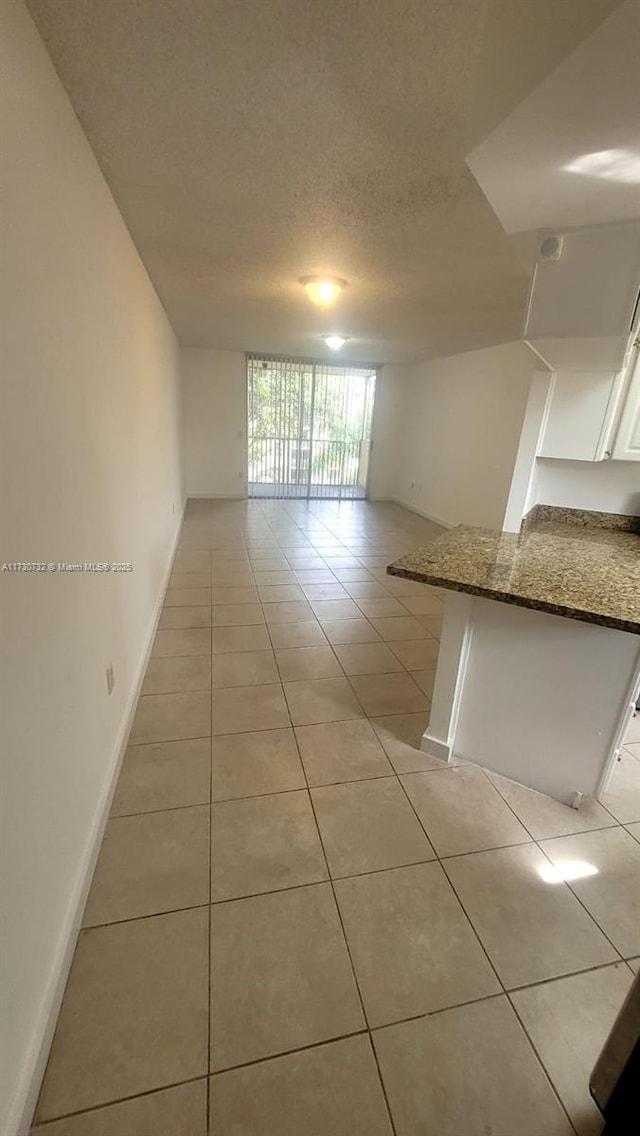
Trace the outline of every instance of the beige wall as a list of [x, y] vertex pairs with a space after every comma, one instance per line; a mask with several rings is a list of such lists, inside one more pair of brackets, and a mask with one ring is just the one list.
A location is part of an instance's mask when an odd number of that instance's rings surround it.
[[[245, 496], [247, 491], [247, 398], [245, 353], [224, 350], [186, 347], [180, 350], [183, 462], [186, 495], [190, 497], [228, 497]], [[370, 494], [373, 499], [393, 496], [397, 450], [396, 440], [405, 368], [401, 366], [386, 366], [381, 369], [377, 389], [373, 428], [374, 447], [371, 458], [369, 482]]]
[[246, 362], [244, 353], [216, 349], [182, 348], [180, 352], [183, 458], [186, 495], [191, 497], [206, 496], [233, 497], [246, 496], [247, 452], [247, 419]]
[[637, 462], [603, 461], [599, 462], [571, 461], [539, 458], [535, 463], [534, 482], [528, 507], [536, 503], [582, 509], [640, 515], [640, 469]]
[[416, 365], [408, 369], [399, 426], [398, 460], [393, 497], [401, 503], [447, 525], [462, 523], [502, 527], [536, 358], [523, 343], [512, 343]]
[[[12, 1136], [28, 1112], [62, 979], [131, 704], [149, 640], [182, 506], [178, 445], [177, 342], [42, 43], [21, 0], [2, 0], [3, 141], [4, 203], [2, 303], [7, 322], [3, 332], [2, 453], [2, 561], [132, 561], [131, 574], [2, 573], [3, 681], [1, 909], [6, 922], [2, 938], [2, 1023], [8, 1042], [1, 1062], [0, 1132]], [[107, 696], [105, 669], [112, 661], [117, 684]]]

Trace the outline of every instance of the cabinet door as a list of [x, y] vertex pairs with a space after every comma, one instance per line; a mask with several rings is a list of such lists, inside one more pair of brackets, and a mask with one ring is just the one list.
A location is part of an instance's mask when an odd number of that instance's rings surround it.
[[615, 372], [584, 372], [560, 371], [555, 374], [548, 417], [539, 457], [544, 457], [588, 461], [602, 460], [604, 456], [603, 434], [612, 414], [618, 393], [619, 379]]
[[634, 345], [627, 388], [624, 397], [624, 403], [616, 433], [611, 455], [613, 460], [640, 461], [640, 345], [637, 341]]

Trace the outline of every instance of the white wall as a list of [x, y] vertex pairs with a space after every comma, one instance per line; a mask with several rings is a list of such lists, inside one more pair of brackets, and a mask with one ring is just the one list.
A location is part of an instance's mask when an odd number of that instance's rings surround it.
[[247, 422], [246, 363], [244, 353], [217, 349], [181, 348], [180, 353], [183, 455], [186, 494], [190, 497], [234, 497], [246, 495], [247, 453]]
[[388, 500], [397, 497], [398, 458], [401, 446], [400, 430], [409, 371], [406, 365], [386, 365], [380, 368], [376, 385], [376, 393], [372, 429], [373, 448], [371, 453], [369, 479], [369, 495], [372, 500]]
[[524, 343], [512, 343], [416, 365], [409, 370], [400, 420], [395, 498], [401, 503], [446, 525], [464, 523], [502, 528], [536, 359]]
[[533, 486], [528, 508], [537, 503], [581, 509], [620, 513], [631, 515], [640, 515], [640, 469], [637, 463], [613, 461], [589, 462], [538, 458], [535, 467]]
[[[179, 457], [176, 340], [43, 45], [21, 0], [2, 0], [4, 218], [2, 302], [7, 321], [3, 335], [2, 562], [132, 561], [129, 574], [1, 573], [3, 611], [3, 725], [1, 903], [5, 926], [2, 936], [2, 1025], [6, 1040], [0, 1096], [0, 1131], [6, 1136], [25, 1130], [46, 1050], [91, 864], [182, 509]], [[104, 670], [111, 660], [115, 666], [116, 688], [108, 698]]]

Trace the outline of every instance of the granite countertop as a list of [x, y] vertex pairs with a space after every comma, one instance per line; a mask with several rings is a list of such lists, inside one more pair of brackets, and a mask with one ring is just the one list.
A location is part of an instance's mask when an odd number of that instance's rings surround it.
[[543, 520], [534, 528], [516, 534], [462, 525], [452, 529], [432, 542], [400, 558], [387, 568], [388, 574], [633, 633], [640, 634], [640, 535], [632, 532]]

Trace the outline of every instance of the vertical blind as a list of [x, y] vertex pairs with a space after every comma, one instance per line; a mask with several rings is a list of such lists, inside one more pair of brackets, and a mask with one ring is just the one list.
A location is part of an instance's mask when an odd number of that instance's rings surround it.
[[273, 357], [249, 354], [247, 358], [249, 496], [309, 498], [363, 498], [366, 493], [376, 375], [376, 367], [334, 365], [299, 359]]

